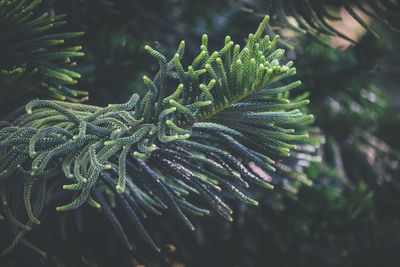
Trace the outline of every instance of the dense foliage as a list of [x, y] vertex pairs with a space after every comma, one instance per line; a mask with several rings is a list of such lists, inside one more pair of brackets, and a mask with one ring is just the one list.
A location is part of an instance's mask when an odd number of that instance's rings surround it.
[[[400, 244], [400, 166], [400, 145], [394, 129], [400, 126], [399, 97], [397, 90], [399, 53], [396, 49], [399, 5], [396, 1], [97, 1], [0, 1], [0, 12], [3, 16], [0, 25], [0, 92], [1, 96], [0, 165], [0, 245], [4, 255], [0, 259], [1, 266], [49, 265], [62, 264], [67, 266], [88, 265], [161, 266], [182, 263], [186, 266], [397, 266], [400, 262], [398, 251]], [[334, 23], [345, 18], [344, 11], [359, 27], [357, 36], [346, 33], [346, 24], [338, 29]], [[342, 51], [332, 48], [332, 35], [349, 42]], [[262, 22], [255, 34], [246, 35], [254, 30], [264, 14], [270, 14]], [[17, 244], [28, 246], [28, 257], [18, 257], [25, 249]], [[44, 262], [33, 251], [49, 255]], [[205, 209], [205, 201], [214, 211]], [[249, 182], [263, 186], [249, 186]]]

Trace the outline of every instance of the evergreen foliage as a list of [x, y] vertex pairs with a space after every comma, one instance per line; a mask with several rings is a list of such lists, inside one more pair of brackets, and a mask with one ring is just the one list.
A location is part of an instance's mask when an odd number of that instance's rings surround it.
[[270, 1], [256, 1], [250, 5], [251, 8], [242, 7], [247, 11], [254, 12], [252, 8], [259, 12], [265, 12], [265, 10], [271, 10], [277, 16], [277, 22], [282, 24], [287, 28], [291, 29], [299, 33], [310, 36], [313, 40], [325, 44], [329, 44], [323, 41], [323, 36], [338, 36], [355, 44], [357, 42], [341, 31], [331, 26], [330, 21], [338, 21], [342, 20], [342, 16], [339, 11], [341, 7], [363, 27], [370, 32], [378, 39], [380, 34], [366, 21], [366, 17], [370, 18], [397, 32], [400, 30], [400, 23], [398, 15], [398, 11], [400, 7], [399, 1], [369, 0], [364, 1], [358, 0], [347, 0], [333, 1], [325, 0], [321, 1], [317, 0], [301, 1], [290, 0], [286, 1], [278, 1], [272, 0]]
[[[261, 37], [269, 19], [267, 15], [254, 34], [250, 34], [243, 50], [226, 36], [223, 48], [212, 53], [208, 51], [208, 36], [203, 34], [201, 51], [186, 71], [180, 63], [186, 44], [182, 41], [174, 57], [169, 61], [159, 52], [148, 46], [144, 48], [159, 61], [160, 69], [153, 79], [142, 77], [149, 91], [142, 99], [135, 93], [126, 104], [111, 104], [104, 108], [89, 105], [48, 100], [35, 100], [26, 105], [26, 115], [15, 113], [10, 125], [1, 130], [1, 187], [2, 207], [17, 237], [4, 253], [9, 251], [20, 241], [32, 247], [23, 237], [33, 224], [39, 224], [38, 216], [42, 208], [47, 180], [62, 172], [68, 180], [63, 189], [78, 192], [71, 202], [56, 208], [60, 211], [75, 209], [86, 203], [103, 210], [128, 248], [130, 245], [119, 221], [101, 192], [107, 189], [115, 192], [142, 237], [155, 249], [159, 249], [141, 223], [140, 217], [146, 217], [144, 210], [158, 214], [163, 209], [169, 208], [193, 231], [194, 227], [182, 210], [195, 215], [204, 215], [210, 212], [191, 203], [189, 193], [201, 195], [219, 215], [231, 221], [232, 210], [224, 203], [219, 194], [223, 188], [242, 201], [254, 205], [258, 204], [241, 190], [250, 186], [248, 182], [272, 189], [275, 181], [260, 177], [248, 165], [252, 161], [266, 171], [275, 172], [275, 159], [290, 156], [290, 150], [303, 152], [302, 144], [318, 144], [320, 138], [309, 139], [307, 128], [313, 117], [299, 110], [310, 101], [300, 98], [289, 101], [289, 91], [300, 85], [298, 80], [285, 85], [282, 80], [295, 74], [294, 62], [280, 63], [285, 50], [275, 48], [278, 37], [270, 40], [268, 35]], [[21, 204], [25, 205], [27, 222], [21, 222], [22, 215], [18, 212]], [[298, 179], [305, 178], [300, 175], [291, 175]]]
[[16, 106], [10, 106], [10, 100], [16, 101], [21, 104], [29, 98], [44, 96], [54, 99], [65, 100], [86, 100], [86, 92], [70, 89], [71, 85], [78, 83], [76, 79], [80, 78], [80, 74], [72, 70], [74, 63], [69, 59], [82, 56], [81, 46], [75, 46], [71, 47], [64, 45], [65, 40], [77, 37], [83, 34], [82, 32], [61, 33], [55, 30], [66, 23], [64, 15], [51, 16], [47, 13], [38, 15], [36, 9], [41, 2], [40, 0], [30, 1], [20, 1], [14, 0], [10, 1], [2, 0], [0, 4], [0, 59], [0, 111], [4, 112]]
[[[400, 172], [400, 145], [396, 129], [400, 127], [398, 81], [398, 0], [298, 1], [275, 1], [109, 0], [89, 1], [85, 0], [1, 1], [0, 12], [7, 13], [0, 24], [0, 95], [0, 245], [0, 266], [78, 266], [82, 265], [119, 266], [263, 266], [399, 266], [400, 259], [396, 250], [400, 245]], [[265, 26], [270, 40], [252, 35], [245, 39], [247, 49], [254, 43], [254, 51], [237, 48], [230, 40], [242, 40], [245, 34], [254, 30], [263, 14], [271, 14], [271, 22]], [[85, 56], [79, 58], [77, 66], [66, 57], [53, 60], [32, 56], [40, 53], [44, 55], [54, 50], [67, 52], [76, 45], [82, 46]], [[67, 84], [63, 79], [38, 73], [44, 61], [47, 68], [57, 72], [61, 69], [74, 72], [74, 84]], [[38, 70], [34, 76], [21, 79], [8, 72], [21, 66]], [[350, 41], [348, 48], [332, 49], [334, 35]], [[53, 37], [83, 30], [87, 33], [78, 39]], [[13, 12], [25, 19], [23, 9], [34, 7], [25, 21], [11, 19]], [[45, 12], [39, 32], [30, 24]], [[35, 40], [62, 40], [66, 43], [51, 46]], [[258, 70], [264, 74], [261, 85], [251, 90], [256, 83]], [[356, 27], [359, 38], [352, 40], [346, 34]], [[75, 103], [88, 99], [82, 88], [90, 93], [90, 105]], [[196, 44], [204, 31], [209, 35], [203, 37], [200, 53]], [[25, 29], [23, 34], [7, 37], [21, 27]], [[342, 19], [348, 23], [338, 28], [335, 23]], [[275, 45], [269, 51], [261, 46], [268, 43]], [[60, 27], [66, 18], [58, 14], [67, 14], [69, 23]], [[320, 132], [327, 138], [322, 148], [317, 145], [323, 141]], [[185, 40], [176, 51], [176, 44], [181, 38]], [[263, 185], [246, 188], [251, 182]], [[292, 66], [291, 59], [296, 62], [297, 74]], [[28, 239], [41, 247], [49, 257], [34, 245]], [[269, 69], [278, 80], [268, 77]], [[142, 75], [155, 72], [151, 79]], [[274, 32], [280, 33], [283, 40], [277, 39]], [[291, 50], [284, 54], [281, 46]], [[32, 85], [40, 76], [41, 82]]]

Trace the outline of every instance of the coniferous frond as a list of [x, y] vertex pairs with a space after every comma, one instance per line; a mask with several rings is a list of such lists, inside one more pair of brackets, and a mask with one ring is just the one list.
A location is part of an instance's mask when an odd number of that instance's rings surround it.
[[253, 163], [270, 174], [278, 170], [281, 175], [292, 173], [288, 178], [309, 183], [302, 173], [289, 168], [297, 164], [276, 161], [292, 156], [291, 161], [301, 160], [304, 154], [319, 143], [318, 137], [310, 139], [308, 135], [309, 126], [313, 117], [305, 112], [304, 106], [310, 102], [302, 96], [289, 101], [289, 92], [300, 85], [300, 81], [284, 82], [286, 78], [294, 75], [296, 71], [291, 61], [283, 65], [284, 50], [275, 48], [278, 37], [270, 40], [268, 35], [262, 36], [269, 19], [267, 15], [254, 34], [249, 34], [247, 44], [242, 49], [226, 36], [224, 46], [219, 51], [209, 52], [207, 34], [202, 37], [201, 51], [190, 66], [184, 68], [181, 62], [186, 44], [182, 41], [174, 56], [171, 60], [149, 46], [144, 47], [160, 64], [160, 69], [153, 79], [144, 76], [143, 80], [149, 91], [141, 98], [135, 93], [125, 104], [113, 104], [103, 107], [49, 100], [35, 100], [26, 105], [26, 114], [16, 113], [16, 119], [0, 130], [0, 196], [3, 200], [2, 210], [12, 198], [20, 198], [19, 203], [25, 206], [26, 213], [19, 213], [14, 209], [9, 211], [13, 218], [9, 220], [18, 233], [10, 248], [19, 242], [31, 224], [38, 223], [38, 212], [40, 205], [33, 202], [33, 197], [43, 197], [46, 191], [37, 189], [38, 183], [63, 174], [66, 178], [63, 189], [75, 192], [76, 197], [56, 210], [62, 211], [76, 209], [86, 203], [103, 210], [125, 244], [130, 248], [126, 235], [110, 205], [103, 195], [105, 190], [113, 192], [140, 234], [154, 249], [160, 250], [145, 229], [140, 218], [144, 216], [146, 211], [158, 214], [167, 208], [179, 218], [190, 230], [195, 228], [185, 213], [204, 216], [210, 212], [193, 202], [192, 194], [199, 196], [224, 218], [231, 221], [232, 210], [224, 201], [220, 192], [225, 190], [239, 200], [254, 205], [259, 204], [242, 190], [252, 183], [271, 189], [281, 181], [257, 174], [252, 167]]
[[0, 0], [0, 7], [0, 90], [0, 104], [2, 110], [9, 109], [9, 102], [24, 101], [29, 97], [45, 96], [54, 99], [76, 101], [87, 100], [86, 92], [74, 90], [70, 88], [80, 78], [80, 74], [72, 70], [75, 63], [70, 58], [82, 56], [81, 47], [77, 46], [69, 47], [64, 44], [65, 40], [77, 37], [83, 34], [82, 32], [73, 32], [63, 33], [55, 30], [66, 23], [64, 15], [51, 16], [46, 13], [38, 15], [36, 10], [41, 0], [30, 1], [14, 0], [10, 1]]
[[253, 6], [257, 12], [265, 12], [265, 10], [273, 10], [273, 13], [276, 14], [276, 19], [286, 27], [302, 34], [310, 36], [314, 41], [323, 42], [321, 36], [338, 36], [354, 43], [355, 41], [340, 30], [333, 28], [331, 22], [341, 20], [343, 16], [339, 13], [341, 8], [345, 9], [351, 17], [353, 17], [359, 24], [379, 39], [379, 35], [372, 25], [364, 17], [368, 17], [389, 27], [396, 32], [400, 31], [400, 22], [399, 18], [400, 4], [398, 1], [370, 0], [363, 1], [359, 0], [324, 1], [318, 0], [300, 1], [290, 0], [285, 1], [273, 0], [268, 1], [254, 1]]

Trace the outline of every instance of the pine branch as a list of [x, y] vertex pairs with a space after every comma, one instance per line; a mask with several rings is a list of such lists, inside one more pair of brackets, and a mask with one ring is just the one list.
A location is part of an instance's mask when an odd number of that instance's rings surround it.
[[66, 23], [64, 14], [51, 17], [47, 12], [38, 17], [36, 9], [41, 2], [40, 0], [28, 1], [14, 0], [10, 1], [0, 0], [0, 73], [0, 103], [2, 111], [9, 109], [10, 99], [17, 102], [26, 101], [27, 97], [47, 96], [53, 99], [76, 101], [82, 101], [87, 100], [86, 92], [74, 90], [69, 87], [76, 83], [81, 74], [71, 70], [75, 64], [70, 58], [83, 56], [80, 46], [68, 47], [64, 45], [65, 40], [75, 38], [83, 34], [82, 32], [60, 33], [55, 30]]
[[[9, 211], [16, 218], [25, 217], [27, 223], [10, 219], [11, 224], [23, 233], [34, 223], [38, 224], [38, 204], [31, 203], [31, 196], [44, 196], [45, 191], [33, 193], [32, 189], [37, 182], [49, 179], [60, 172], [66, 176], [66, 183], [62, 189], [77, 192], [77, 198], [56, 209], [60, 211], [75, 209], [86, 203], [104, 211], [124, 243], [130, 249], [129, 243], [120, 223], [107, 200], [103, 197], [104, 189], [113, 192], [140, 234], [154, 249], [159, 250], [140, 220], [145, 211], [160, 215], [162, 210], [168, 208], [190, 229], [194, 231], [194, 227], [184, 211], [196, 215], [207, 215], [209, 211], [191, 203], [193, 194], [198, 195], [225, 219], [232, 221], [232, 211], [222, 198], [219, 192], [226, 190], [237, 199], [253, 205], [259, 204], [242, 191], [252, 183], [271, 189], [275, 181], [258, 175], [251, 167], [253, 163], [272, 174], [277, 168], [297, 180], [309, 183], [304, 175], [275, 160], [290, 156], [294, 149], [292, 160], [304, 152], [304, 144], [315, 146], [318, 140], [310, 139], [307, 132], [313, 116], [305, 113], [303, 107], [310, 102], [300, 98], [292, 102], [288, 99], [289, 91], [299, 86], [299, 81], [284, 85], [282, 81], [296, 73], [292, 62], [280, 63], [285, 51], [276, 48], [277, 37], [270, 41], [268, 36], [261, 38], [269, 19], [267, 15], [260, 25], [255, 34], [250, 34], [247, 43], [242, 50], [227, 37], [221, 50], [210, 53], [208, 49], [208, 38], [204, 34], [202, 38], [201, 52], [186, 69], [180, 64], [186, 44], [182, 41], [174, 57], [169, 61], [161, 53], [148, 46], [144, 47], [160, 63], [160, 69], [153, 80], [144, 75], [143, 79], [148, 91], [142, 99], [136, 93], [125, 104], [111, 104], [106, 107], [100, 107], [54, 100], [35, 100], [26, 105], [26, 114], [20, 114], [9, 126], [0, 130], [0, 196], [5, 204], [17, 195], [22, 198], [27, 214], [16, 214], [16, 210]], [[10, 249], [22, 238], [18, 234]], [[6, 190], [11, 187], [17, 187], [16, 191]]]
[[[292, 0], [284, 1], [273, 0], [269, 1], [256, 1], [253, 8], [259, 12], [267, 10], [272, 10], [279, 22], [285, 27], [295, 31], [295, 32], [309, 36], [314, 41], [327, 45], [321, 37], [326, 36], [338, 36], [355, 44], [356, 41], [347, 36], [339, 30], [331, 26], [331, 21], [341, 20], [340, 8], [344, 8], [348, 13], [352, 17], [364, 28], [378, 38], [380, 37], [379, 33], [374, 29], [373, 24], [368, 22], [367, 17], [388, 27], [397, 33], [400, 29], [399, 12], [400, 6], [398, 1], [370, 0], [363, 1], [359, 0], [324, 1], [318, 0], [298, 1]], [[254, 12], [253, 9], [242, 7], [243, 11]]]

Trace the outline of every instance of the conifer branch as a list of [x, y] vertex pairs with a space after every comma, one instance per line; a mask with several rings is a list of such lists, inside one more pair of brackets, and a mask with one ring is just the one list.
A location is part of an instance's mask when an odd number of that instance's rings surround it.
[[[283, 50], [275, 48], [277, 38], [270, 41], [268, 36], [261, 38], [269, 19], [267, 15], [254, 35], [250, 34], [245, 47], [241, 50], [227, 36], [222, 50], [211, 53], [207, 49], [208, 38], [203, 34], [201, 50], [191, 66], [184, 68], [181, 62], [185, 44], [181, 43], [174, 57], [169, 62], [165, 56], [149, 46], [144, 47], [160, 64], [160, 69], [153, 79], [142, 77], [148, 90], [142, 99], [136, 93], [125, 104], [111, 104], [106, 107], [99, 107], [53, 100], [35, 100], [26, 105], [26, 114], [20, 114], [9, 126], [0, 130], [0, 197], [6, 201], [21, 197], [20, 204], [25, 206], [27, 214], [21, 214], [14, 210], [8, 212], [13, 229], [18, 229], [16, 238], [6, 253], [23, 239], [24, 234], [33, 223], [37, 223], [42, 204], [31, 201], [32, 196], [43, 198], [46, 190], [37, 191], [36, 183], [44, 182], [60, 173], [64, 174], [66, 183], [62, 189], [77, 192], [75, 198], [56, 209], [62, 211], [75, 209], [87, 203], [92, 206], [102, 209], [127, 247], [131, 248], [121, 224], [103, 194], [104, 188], [114, 193], [142, 237], [155, 249], [159, 248], [145, 229], [140, 219], [147, 211], [158, 214], [167, 208], [178, 217], [189, 229], [194, 230], [194, 226], [184, 212], [196, 215], [204, 215], [210, 212], [192, 203], [191, 194], [197, 194], [225, 219], [232, 221], [232, 210], [225, 202], [220, 193], [224, 189], [240, 200], [253, 205], [259, 204], [243, 191], [251, 183], [272, 189], [275, 182], [259, 175], [251, 167], [252, 162], [271, 174], [277, 169], [285, 168], [275, 160], [290, 157], [295, 160], [302, 150], [302, 144], [316, 144], [307, 134], [313, 116], [305, 112], [303, 107], [309, 100], [300, 99], [290, 102], [289, 91], [299, 86], [300, 81], [284, 85], [283, 80], [295, 74], [292, 61], [282, 65]], [[308, 180], [289, 168], [286, 173], [294, 172], [289, 177], [304, 181]], [[25, 223], [18, 218], [25, 218]]]
[[36, 9], [42, 0], [28, 1], [14, 0], [10, 1], [0, 0], [0, 83], [0, 104], [2, 110], [6, 110], [9, 104], [9, 100], [18, 101], [24, 100], [28, 97], [41, 97], [45, 96], [54, 99], [74, 101], [87, 101], [87, 92], [73, 90], [70, 86], [76, 84], [80, 74], [72, 70], [75, 63], [71, 62], [71, 58], [83, 56], [80, 46], [69, 47], [63, 44], [68, 39], [72, 39], [81, 36], [84, 32], [61, 33], [55, 30], [66, 23], [64, 15], [52, 16], [46, 13], [38, 16]]

